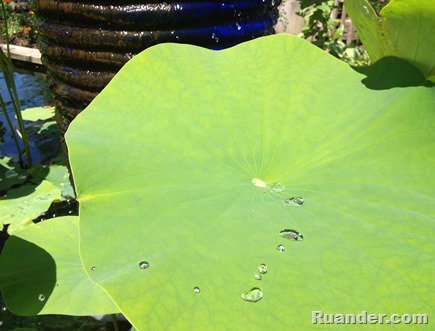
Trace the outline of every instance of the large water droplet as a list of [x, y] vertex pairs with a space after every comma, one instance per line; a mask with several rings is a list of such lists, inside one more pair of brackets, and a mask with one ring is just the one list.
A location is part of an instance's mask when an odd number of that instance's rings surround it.
[[267, 272], [267, 266], [264, 264], [260, 264], [258, 267], [258, 272], [261, 274], [266, 274]]
[[38, 299], [38, 300], [42, 302], [45, 301], [45, 295], [43, 294], [39, 294]]
[[283, 184], [277, 183], [273, 183], [275, 184], [272, 184], [270, 188], [270, 192], [276, 193], [280, 193], [284, 191], [285, 190], [285, 186], [281, 185]]
[[279, 235], [284, 238], [291, 240], [298, 241], [302, 241], [303, 239], [303, 235], [295, 230], [290, 229], [286, 229], [281, 231], [280, 231]]
[[148, 269], [150, 265], [149, 264], [147, 261], [143, 261], [139, 263], [140, 270], [141, 269]]
[[285, 250], [285, 246], [281, 244], [281, 245], [278, 246], [277, 249], [279, 252], [284, 252]]
[[301, 197], [290, 197], [292, 198], [285, 199], [283, 202], [283, 206], [288, 207], [286, 206], [294, 207], [298, 207], [303, 205], [304, 203], [304, 199]]
[[242, 299], [249, 302], [253, 302], [253, 303], [257, 302], [263, 298], [263, 294], [261, 290], [258, 288], [252, 288], [252, 289], [246, 292], [242, 293], [241, 298], [242, 296]]
[[195, 292], [193, 293], [200, 293], [201, 291], [199, 287], [194, 287], [193, 291]]

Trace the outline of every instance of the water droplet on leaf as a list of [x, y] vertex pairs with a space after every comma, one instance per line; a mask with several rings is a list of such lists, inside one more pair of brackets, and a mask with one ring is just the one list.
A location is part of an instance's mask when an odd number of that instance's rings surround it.
[[290, 229], [286, 229], [281, 231], [280, 231], [279, 235], [284, 238], [291, 240], [298, 241], [302, 241], [303, 239], [303, 235], [295, 230]]
[[96, 269], [96, 267], [94, 266], [90, 269], [93, 271], [97, 270]]
[[44, 294], [40, 294], [38, 297], [38, 300], [42, 302], [45, 301], [45, 295]]
[[242, 296], [242, 299], [249, 302], [253, 302], [253, 303], [257, 302], [263, 298], [263, 294], [261, 290], [258, 288], [252, 288], [252, 289], [246, 292], [242, 293], [241, 298]]
[[285, 199], [283, 202], [283, 206], [288, 207], [286, 206], [294, 207], [298, 207], [303, 205], [304, 203], [304, 199], [301, 197], [290, 197], [292, 198]]
[[139, 263], [140, 270], [141, 269], [148, 269], [149, 267], [149, 263], [147, 261], [143, 261]]
[[199, 287], [194, 287], [193, 291], [196, 293], [200, 293], [200, 291], [201, 291]]
[[257, 274], [254, 275], [255, 279], [258, 280], [262, 280], [263, 276], [262, 278], [262, 275], [257, 273]]
[[260, 264], [258, 267], [258, 272], [261, 274], [266, 274], [267, 272], [267, 266], [264, 264]]
[[280, 193], [284, 191], [285, 190], [285, 186], [281, 185], [283, 184], [277, 183], [273, 183], [275, 184], [272, 184], [270, 188], [270, 192], [276, 193]]
[[284, 252], [285, 250], [285, 246], [283, 245], [279, 245], [277, 248], [278, 251], [280, 252]]

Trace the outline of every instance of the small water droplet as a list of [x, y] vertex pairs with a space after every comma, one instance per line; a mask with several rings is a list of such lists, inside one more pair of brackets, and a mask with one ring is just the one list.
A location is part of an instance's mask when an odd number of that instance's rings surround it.
[[283, 206], [288, 207], [286, 206], [294, 207], [298, 207], [303, 205], [304, 203], [304, 199], [301, 197], [290, 197], [292, 198], [285, 199], [283, 202]]
[[285, 186], [281, 185], [283, 184], [277, 183], [273, 183], [275, 184], [272, 184], [270, 188], [270, 192], [279, 193], [283, 192], [285, 190]]
[[90, 269], [93, 271], [97, 270], [96, 269], [96, 267], [94, 266]]
[[4, 306], [0, 309], [4, 312], [8, 311], [7, 310], [6, 306]]
[[140, 270], [141, 269], [148, 269], [149, 267], [149, 263], [147, 261], [143, 261], [139, 263]]
[[280, 252], [284, 252], [285, 250], [285, 246], [281, 244], [282, 245], [278, 245], [277, 250]]
[[267, 272], [267, 266], [264, 264], [260, 264], [258, 267], [258, 272], [261, 274], [266, 274]]
[[201, 291], [199, 287], [194, 287], [193, 291], [195, 292], [193, 293], [200, 293]]
[[258, 280], [262, 280], [263, 276], [262, 278], [262, 275], [257, 273], [257, 274], [254, 275], [255, 279]]
[[261, 290], [258, 288], [252, 288], [252, 289], [246, 292], [242, 293], [241, 298], [242, 296], [242, 299], [249, 302], [253, 302], [253, 303], [257, 302], [263, 298], [263, 294]]
[[242, 28], [239, 23], [236, 23], [237, 30], [240, 31]]
[[45, 295], [43, 294], [39, 294], [38, 299], [38, 300], [42, 302], [45, 301]]
[[281, 231], [280, 231], [279, 235], [284, 238], [291, 240], [298, 241], [302, 241], [303, 239], [303, 235], [295, 230], [290, 229], [286, 229]]

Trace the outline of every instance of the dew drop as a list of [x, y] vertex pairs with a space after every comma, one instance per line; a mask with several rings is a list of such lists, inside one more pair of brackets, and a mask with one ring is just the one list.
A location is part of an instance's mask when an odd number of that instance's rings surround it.
[[285, 250], [285, 246], [281, 244], [282, 245], [278, 245], [277, 250], [280, 252], [284, 252]]
[[194, 287], [193, 291], [195, 292], [193, 293], [200, 293], [201, 291], [199, 287]]
[[285, 186], [281, 185], [283, 184], [277, 183], [273, 183], [275, 184], [272, 184], [270, 188], [270, 192], [276, 193], [280, 193], [284, 191], [285, 190]]
[[39, 294], [38, 299], [38, 300], [42, 302], [45, 301], [45, 295], [43, 294]]
[[0, 309], [4, 312], [8, 311], [7, 310], [6, 306], [4, 306]]
[[266, 274], [267, 272], [267, 266], [264, 264], [260, 264], [258, 267], [258, 272], [261, 274]]
[[249, 302], [253, 302], [253, 303], [257, 302], [263, 298], [263, 294], [261, 290], [258, 288], [252, 288], [252, 289], [246, 292], [242, 293], [241, 298], [242, 296], [242, 299]]
[[304, 203], [304, 199], [301, 197], [290, 197], [292, 198], [285, 199], [283, 202], [283, 206], [286, 207], [288, 206], [293, 207], [298, 207], [303, 205]]
[[287, 229], [280, 231], [279, 235], [284, 238], [295, 241], [302, 241], [303, 239], [303, 235], [295, 230], [290, 229]]
[[94, 266], [90, 269], [93, 271], [97, 270], [96, 269], [96, 267]]
[[263, 278], [263, 276], [262, 275], [257, 273], [257, 274], [254, 275], [254, 278], [257, 280], [262, 280]]
[[140, 270], [141, 269], [148, 269], [149, 267], [149, 263], [147, 261], [143, 261], [139, 263]]

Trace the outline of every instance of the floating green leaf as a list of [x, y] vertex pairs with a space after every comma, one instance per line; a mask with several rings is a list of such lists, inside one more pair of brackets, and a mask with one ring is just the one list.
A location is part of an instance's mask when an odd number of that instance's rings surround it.
[[26, 171], [22, 169], [19, 165], [11, 162], [11, 158], [7, 157], [3, 157], [5, 158], [0, 158], [0, 192], [2, 191], [6, 192], [10, 187], [24, 183], [27, 177]]
[[381, 10], [379, 18], [367, 0], [345, 0], [345, 7], [357, 29], [358, 34], [371, 58], [375, 61], [387, 56], [396, 56], [410, 61], [418, 66], [427, 77], [435, 76], [435, 8], [433, 0], [393, 0]]
[[48, 220], [34, 225], [9, 238], [0, 257], [0, 286], [4, 300], [9, 310], [19, 315], [53, 314], [86, 315], [113, 313], [119, 311], [104, 291], [89, 279], [82, 265], [79, 254], [79, 235], [77, 221], [77, 217], [68, 216]]
[[61, 200], [61, 190], [48, 181], [44, 180], [38, 185], [23, 185], [18, 188], [9, 190], [6, 196], [0, 198], [0, 223], [5, 224], [9, 224], [8, 232], [11, 234], [33, 223], [31, 221], [48, 209], [53, 201], [57, 200]]
[[54, 117], [55, 113], [55, 107], [36, 107], [32, 108], [29, 108], [25, 110], [22, 111], [22, 116], [24, 120], [30, 121], [34, 121], [47, 120]]
[[[435, 312], [430, 295], [435, 291], [435, 133], [434, 89], [422, 87], [392, 88], [380, 91], [369, 89], [362, 82], [365, 76], [306, 42], [290, 35], [277, 35], [259, 39], [219, 52], [186, 45], [166, 44], [153, 47], [138, 55], [123, 68], [107, 87], [71, 125], [66, 136], [80, 207], [80, 250], [83, 263], [91, 278], [105, 289], [137, 330], [280, 330], [320, 328], [312, 323], [312, 312], [356, 314], [366, 311], [377, 314], [425, 313], [433, 317]], [[303, 240], [290, 240], [279, 235], [289, 229], [303, 234]], [[285, 203], [292, 198], [304, 202], [296, 207]], [[258, 274], [260, 264], [267, 265], [267, 274]]]
[[75, 195], [69, 179], [69, 172], [67, 167], [65, 166], [53, 164], [54, 165], [37, 165], [28, 171], [31, 176], [32, 174], [32, 181], [41, 181], [45, 179], [50, 182], [54, 185], [61, 190], [63, 197], [69, 196], [74, 198]]

